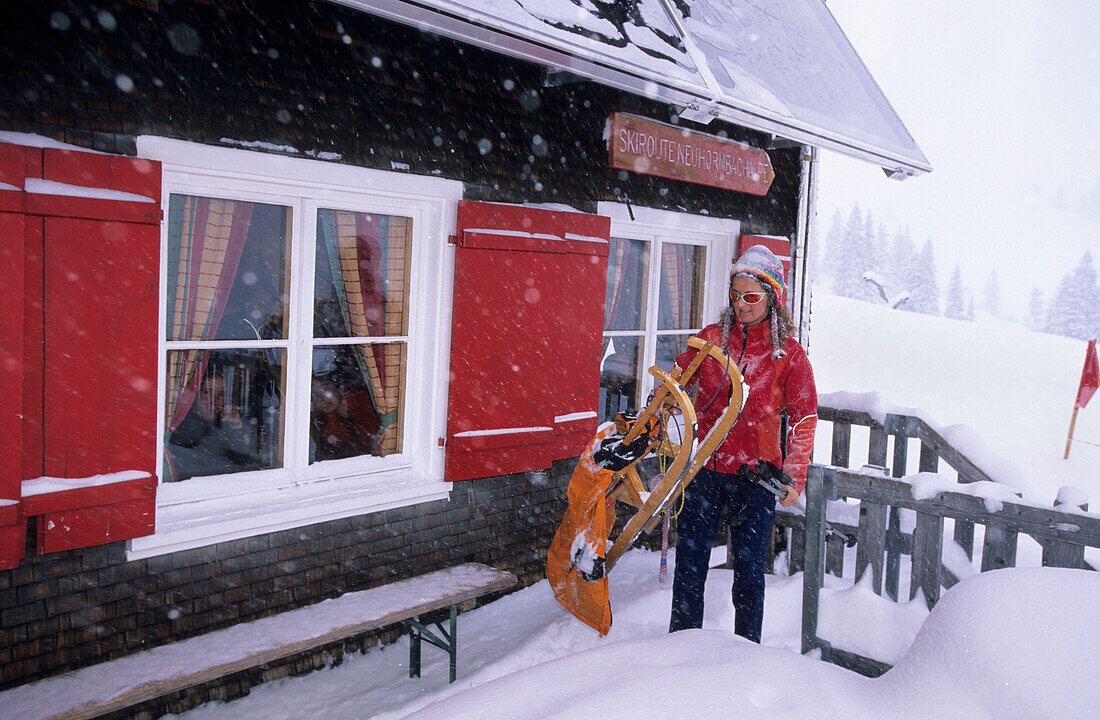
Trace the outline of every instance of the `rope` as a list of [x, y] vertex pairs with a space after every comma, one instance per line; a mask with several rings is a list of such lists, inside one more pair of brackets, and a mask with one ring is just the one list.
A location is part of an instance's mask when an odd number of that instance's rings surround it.
[[1072, 438], [1072, 443], [1078, 443], [1088, 445], [1095, 447], [1100, 447], [1100, 443], [1091, 442], [1086, 440], [1082, 440], [1077, 438]]
[[669, 542], [670, 525], [671, 521], [667, 512], [665, 512], [662, 524], [662, 549], [661, 553], [659, 575], [658, 579], [660, 584], [667, 583], [667, 558]]
[[[662, 512], [663, 517], [662, 524], [662, 540], [658, 580], [661, 585], [667, 582], [667, 562], [669, 542], [669, 535], [670, 519], [667, 506]], [[667, 415], [662, 412], [661, 416], [660, 429], [663, 444], [668, 442]], [[660, 473], [656, 478], [658, 482], [662, 479], [667, 468], [667, 460], [665, 454], [658, 452]]]

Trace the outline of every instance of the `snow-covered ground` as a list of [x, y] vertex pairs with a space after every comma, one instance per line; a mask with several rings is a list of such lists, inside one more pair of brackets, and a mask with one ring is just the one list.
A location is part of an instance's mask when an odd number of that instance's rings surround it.
[[[828, 577], [821, 601], [820, 634], [838, 646], [896, 665], [884, 677], [870, 680], [799, 654], [802, 576], [769, 575], [762, 647], [733, 637], [729, 571], [714, 568], [709, 576], [704, 630], [668, 635], [671, 585], [658, 583], [659, 555], [637, 549], [624, 555], [612, 574], [613, 628], [603, 640], [556, 604], [545, 580], [460, 617], [459, 681], [448, 686], [445, 654], [426, 647], [422, 679], [407, 678], [407, 640], [346, 659], [338, 667], [252, 689], [252, 695], [229, 704], [212, 703], [181, 715], [185, 720], [324, 717], [328, 720], [420, 718], [676, 718], [680, 717], [969, 719], [1100, 718], [1100, 689], [1086, 677], [1100, 659], [1099, 574], [1085, 571], [1024, 567], [971, 576], [946, 592], [930, 615], [920, 600], [896, 605], [847, 580]], [[1077, 442], [1068, 461], [1061, 458], [1085, 352], [1084, 342], [1029, 332], [1019, 326], [987, 318], [970, 323], [905, 313], [835, 297], [817, 296], [810, 352], [821, 393], [877, 393], [877, 406], [912, 408], [950, 437], [965, 440], [986, 470], [1036, 502], [1051, 503], [1062, 485], [1076, 485], [1095, 500], [1100, 497], [1100, 447]], [[1100, 444], [1100, 399], [1079, 414], [1076, 437]], [[827, 424], [819, 441], [818, 460], [827, 460], [829, 439]], [[1019, 564], [1037, 565], [1037, 554], [1021, 548]]]
[[[1020, 325], [980, 314], [976, 323], [892, 310], [885, 307], [815, 292], [809, 350], [820, 394], [876, 392], [888, 404], [917, 409], [935, 425], [944, 428], [961, 424], [973, 431], [995, 457], [970, 459], [993, 466], [987, 472], [1000, 482], [1009, 484], [1031, 501], [1052, 504], [1061, 486], [1076, 485], [1096, 502], [1100, 502], [1100, 397], [1079, 412], [1069, 459], [1062, 459], [1086, 351], [1085, 341], [1029, 331]], [[830, 426], [823, 422], [814, 460], [829, 462]], [[912, 452], [909, 458], [915, 469], [916, 458]], [[958, 435], [968, 434], [961, 428], [954, 428]]]
[[1080, 673], [1096, 663], [1100, 625], [1092, 621], [1100, 596], [1100, 576], [1089, 571], [1046, 568], [1008, 569], [974, 576], [949, 589], [930, 615], [918, 601], [898, 605], [832, 578], [822, 596], [823, 623], [856, 640], [848, 646], [877, 653], [898, 664], [882, 678], [868, 679], [798, 653], [802, 576], [769, 576], [762, 646], [734, 637], [729, 594], [731, 571], [714, 568], [709, 575], [704, 630], [667, 634], [672, 587], [658, 582], [659, 554], [636, 549], [625, 554], [612, 573], [615, 622], [605, 639], [571, 617], [554, 600], [546, 580], [460, 617], [459, 680], [448, 686], [445, 653], [425, 648], [422, 679], [407, 678], [408, 639], [348, 659], [336, 667], [254, 688], [249, 696], [229, 703], [211, 703], [179, 716], [188, 720], [296, 720], [315, 717], [336, 720], [415, 718], [421, 720], [484, 718], [515, 720], [706, 717], [937, 720], [1076, 718], [1100, 717], [1100, 690]]

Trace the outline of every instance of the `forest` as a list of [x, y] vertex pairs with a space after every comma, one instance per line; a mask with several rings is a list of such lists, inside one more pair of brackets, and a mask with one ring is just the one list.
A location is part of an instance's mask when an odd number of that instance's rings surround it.
[[[1091, 251], [1086, 250], [1075, 267], [1063, 275], [1056, 285], [1038, 269], [1030, 278], [1045, 281], [1046, 288], [1055, 287], [1053, 295], [1036, 285], [1003, 289], [995, 266], [962, 268], [954, 265], [944, 287], [936, 264], [933, 240], [928, 237], [919, 247], [906, 228], [892, 231], [874, 219], [873, 211], [854, 205], [846, 218], [836, 210], [823, 244], [810, 262], [817, 285], [836, 295], [904, 310], [962, 320], [973, 320], [977, 312], [1023, 324], [1032, 330], [1084, 340], [1100, 336], [1100, 289]], [[1002, 292], [1024, 292], [1028, 294], [1027, 313], [1022, 317], [1015, 317], [1004, 308]]]

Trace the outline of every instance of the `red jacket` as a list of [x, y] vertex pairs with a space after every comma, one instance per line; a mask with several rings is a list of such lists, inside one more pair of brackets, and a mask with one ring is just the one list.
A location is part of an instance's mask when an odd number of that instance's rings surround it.
[[[786, 341], [786, 358], [774, 360], [770, 336], [770, 324], [766, 322], [747, 328], [733, 319], [730, 331], [728, 352], [731, 360], [741, 369], [748, 392], [736, 423], [706, 466], [724, 473], [736, 473], [745, 462], [755, 469], [758, 462], [764, 460], [782, 468], [794, 481], [796, 490], [801, 493], [805, 486], [808, 465], [811, 459], [817, 421], [817, 394], [811, 365], [802, 346], [791, 337]], [[692, 380], [699, 384], [696, 399], [699, 438], [705, 437], [728, 404], [729, 386], [724, 368], [714, 358], [706, 358]], [[780, 412], [787, 410], [789, 418], [786, 460], [782, 455], [780, 442], [781, 426]], [[720, 326], [713, 323], [702, 330], [698, 336], [722, 346]], [[675, 359], [677, 367], [686, 368], [698, 351], [690, 348]]]

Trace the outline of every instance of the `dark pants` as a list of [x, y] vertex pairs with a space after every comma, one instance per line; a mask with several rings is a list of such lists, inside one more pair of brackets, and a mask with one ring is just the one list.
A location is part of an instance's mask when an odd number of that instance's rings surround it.
[[774, 521], [776, 502], [772, 494], [756, 484], [740, 480], [738, 476], [702, 469], [685, 491], [684, 504], [677, 520], [677, 537], [670, 632], [703, 626], [704, 590], [712, 543], [725, 507], [729, 505], [734, 574], [732, 597], [735, 613], [735, 633], [759, 644], [763, 619], [767, 541]]

